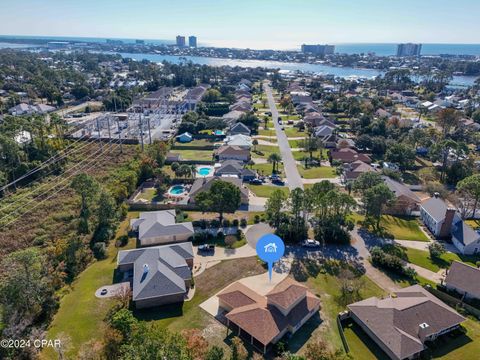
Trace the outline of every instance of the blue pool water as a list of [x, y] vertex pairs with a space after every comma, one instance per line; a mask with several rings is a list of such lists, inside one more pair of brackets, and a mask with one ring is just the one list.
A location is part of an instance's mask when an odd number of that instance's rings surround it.
[[222, 135], [225, 133], [221, 130], [215, 130], [214, 133], [216, 135]]
[[169, 189], [169, 193], [173, 195], [180, 195], [184, 193], [185, 189], [183, 185], [175, 185]]
[[202, 176], [208, 176], [210, 174], [211, 170], [211, 168], [206, 167], [198, 169], [198, 174]]

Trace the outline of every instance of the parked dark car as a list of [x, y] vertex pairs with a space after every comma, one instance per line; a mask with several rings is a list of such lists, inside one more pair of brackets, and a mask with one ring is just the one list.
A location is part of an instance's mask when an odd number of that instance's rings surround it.
[[262, 185], [263, 183], [261, 179], [255, 178], [257, 179], [253, 179], [249, 181], [250, 184], [255, 185]]
[[283, 186], [285, 185], [285, 182], [280, 178], [273, 178], [272, 181], [273, 184]]

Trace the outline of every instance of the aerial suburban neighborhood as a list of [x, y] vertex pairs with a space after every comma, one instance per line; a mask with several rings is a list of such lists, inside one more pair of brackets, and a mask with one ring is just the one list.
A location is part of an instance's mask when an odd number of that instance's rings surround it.
[[[163, 360], [259, 360], [480, 359], [480, 44], [479, 40], [433, 41], [391, 23], [405, 43], [357, 38], [348, 44], [322, 24], [309, 24], [324, 35], [306, 31], [293, 2], [278, 2], [278, 19], [265, 15], [261, 20], [271, 25], [291, 17], [291, 36], [267, 45], [254, 45], [263, 38], [259, 27], [252, 36], [249, 21], [232, 35], [238, 16], [232, 14], [231, 23], [199, 24], [182, 3], [159, 26], [170, 40], [149, 40], [132, 31], [131, 38], [45, 35], [35, 27], [25, 35], [0, 35], [0, 359]], [[9, 3], [7, 16], [0, 14], [0, 34], [24, 33], [9, 18], [23, 10]], [[120, 0], [118, 11], [143, 28], [153, 27], [148, 13], [134, 20], [134, 6]], [[46, 1], [46, 9], [65, 18], [48, 20], [54, 28], [70, 19], [75, 30], [79, 25], [72, 15]], [[78, 4], [78, 14], [94, 29], [96, 22]], [[449, 21], [434, 2], [427, 0], [444, 23]], [[221, 24], [225, 34], [210, 34], [207, 28]], [[193, 23], [182, 29], [178, 10]], [[328, 6], [311, 4], [312, 14], [319, 14]], [[328, 5], [341, 22], [340, 4]], [[349, 33], [367, 35], [365, 23]], [[253, 47], [234, 42], [244, 35]], [[212, 11], [225, 17], [225, 3]], [[248, 17], [243, 3], [235, 10]], [[478, 22], [468, 23], [477, 35]], [[206, 12], [187, 0], [200, 14]], [[40, 5], [27, 1], [32, 11]], [[334, 32], [348, 32], [348, 25]], [[466, 33], [462, 27], [450, 33]], [[267, 14], [259, 3], [257, 12]]]

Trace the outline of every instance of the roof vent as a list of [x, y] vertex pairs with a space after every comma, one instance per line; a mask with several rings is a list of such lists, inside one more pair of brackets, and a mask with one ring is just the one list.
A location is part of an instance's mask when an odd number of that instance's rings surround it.
[[426, 329], [430, 326], [426, 323], [422, 323], [419, 325], [421, 329]]
[[143, 272], [141, 277], [140, 282], [141, 283], [146, 279], [149, 271], [149, 267], [148, 264], [144, 264], [143, 267]]

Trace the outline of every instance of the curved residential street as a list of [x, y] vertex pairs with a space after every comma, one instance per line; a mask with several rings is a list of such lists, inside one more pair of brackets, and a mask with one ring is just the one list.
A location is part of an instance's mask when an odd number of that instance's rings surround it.
[[286, 181], [290, 190], [297, 188], [303, 189], [303, 184], [302, 179], [298, 171], [296, 162], [292, 154], [288, 139], [277, 120], [279, 116], [278, 110], [277, 110], [271, 88], [266, 82], [263, 86], [264, 87], [272, 117], [277, 137], [279, 147], [286, 175]]

